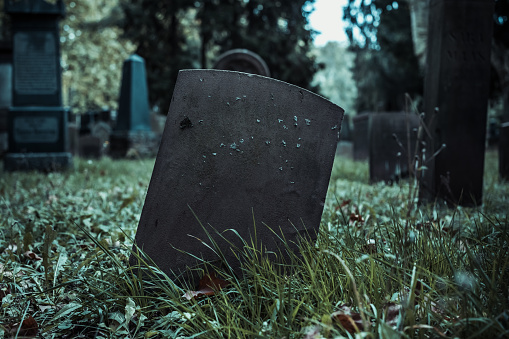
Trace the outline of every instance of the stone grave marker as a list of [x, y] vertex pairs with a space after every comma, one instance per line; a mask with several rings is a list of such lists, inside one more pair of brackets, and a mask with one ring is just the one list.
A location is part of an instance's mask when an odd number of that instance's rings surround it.
[[144, 59], [135, 54], [126, 59], [124, 63], [122, 73], [122, 81], [119, 102], [119, 106], [116, 124], [110, 137], [110, 152], [111, 156], [116, 158], [125, 157], [129, 150], [133, 149], [141, 155], [155, 155], [157, 151], [157, 143], [155, 135], [151, 130], [150, 125], [150, 111], [148, 97], [148, 90]]
[[316, 239], [324, 204], [344, 110], [327, 100], [304, 89], [270, 78], [232, 71], [210, 70], [180, 70], [173, 95], [163, 135], [135, 239], [137, 245], [144, 250], [164, 272], [181, 283], [190, 277], [187, 269], [197, 266], [197, 261], [183, 251], [216, 263], [220, 260], [198, 239], [210, 243], [199, 221], [212, 234], [230, 265], [237, 269], [239, 265], [231, 246], [214, 232], [211, 225], [242, 251], [242, 243], [232, 229], [248, 242], [256, 236], [257, 247], [274, 260], [284, 259], [278, 249], [282, 235], [293, 249], [300, 236]]
[[499, 151], [499, 172], [500, 178], [505, 180], [509, 180], [509, 121], [501, 124], [500, 128]]
[[353, 156], [354, 160], [358, 161], [367, 160], [369, 157], [369, 139], [368, 135], [369, 125], [369, 118], [371, 113], [362, 113], [353, 117], [354, 130], [353, 133]]
[[233, 49], [222, 54], [218, 57], [213, 69], [236, 71], [260, 75], [270, 77], [270, 71], [267, 65], [263, 59], [257, 54], [253, 52], [246, 49]]
[[8, 144], [8, 112], [9, 108], [12, 104], [12, 44], [5, 42], [0, 42], [0, 157], [7, 150]]
[[408, 161], [414, 158], [415, 146], [417, 139], [417, 130], [419, 126], [419, 118], [417, 115], [403, 112], [380, 112], [371, 114], [369, 124], [369, 162], [370, 182], [384, 181], [390, 183], [397, 181], [403, 177], [408, 177], [410, 173]]
[[64, 5], [62, 1], [51, 3], [41, 0], [36, 0], [29, 2], [8, 0], [5, 4], [6, 11], [12, 18], [13, 49], [12, 104], [8, 116], [9, 140], [9, 150], [4, 159], [4, 168], [9, 171], [18, 170], [51, 170], [68, 168], [72, 166], [72, 156], [67, 151], [67, 110], [62, 107], [61, 73], [60, 62], [60, 42], [58, 21], [64, 14]]
[[[421, 201], [434, 201], [437, 196], [452, 203], [470, 206], [482, 204], [482, 194], [487, 108], [490, 79], [490, 57], [493, 23], [494, 1], [478, 0], [431, 0], [428, 42], [428, 65], [425, 83], [424, 108], [426, 115], [426, 122], [432, 137], [427, 139], [426, 158], [431, 159], [432, 155], [445, 144], [446, 148], [426, 165], [429, 170], [425, 171], [420, 190]], [[434, 114], [436, 107], [439, 113]]]

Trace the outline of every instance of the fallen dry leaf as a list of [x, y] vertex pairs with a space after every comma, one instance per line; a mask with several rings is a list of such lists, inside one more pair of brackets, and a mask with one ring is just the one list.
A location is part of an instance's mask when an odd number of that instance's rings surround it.
[[21, 327], [18, 332], [19, 323], [14, 324], [10, 326], [10, 334], [14, 334], [18, 333], [18, 336], [28, 337], [32, 337], [34, 338], [37, 336], [38, 332], [38, 325], [35, 319], [30, 315], [21, 323]]
[[42, 258], [40, 257], [35, 253], [31, 251], [27, 251], [24, 253], [25, 257], [26, 257], [32, 260], [42, 260]]
[[214, 272], [210, 273], [212, 274], [207, 274], [202, 277], [199, 283], [198, 290], [196, 291], [188, 291], [182, 296], [189, 300], [200, 297], [206, 295], [213, 295], [217, 291], [221, 289], [229, 284], [229, 282], [223, 280], [216, 277]]
[[338, 311], [334, 312], [331, 316], [332, 320], [336, 322], [336, 323], [340, 323], [343, 328], [351, 334], [359, 332], [364, 330], [362, 319], [360, 313], [352, 312], [351, 308], [343, 304]]

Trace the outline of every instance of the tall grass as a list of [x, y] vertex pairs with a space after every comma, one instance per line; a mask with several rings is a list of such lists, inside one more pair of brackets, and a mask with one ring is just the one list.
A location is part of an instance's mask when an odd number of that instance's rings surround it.
[[[509, 335], [509, 271], [507, 205], [509, 185], [498, 181], [496, 174], [496, 154], [489, 152], [486, 159], [485, 202], [483, 208], [473, 209], [463, 208], [449, 209], [442, 206], [419, 206], [410, 216], [407, 209], [416, 207], [408, 199], [411, 181], [389, 186], [382, 184], [368, 185], [367, 165], [338, 157], [334, 167], [318, 240], [314, 244], [302, 239], [295, 253], [284, 242], [281, 251], [289, 251], [289, 258], [283, 263], [271, 262], [261, 255], [255, 239], [245, 239], [236, 253], [243, 263], [240, 274], [229, 269], [228, 262], [218, 267], [209, 266], [207, 273], [214, 274], [229, 285], [214, 286], [215, 294], [186, 299], [185, 294], [196, 286], [177, 286], [138, 249], [131, 246], [154, 161], [77, 161], [74, 171], [47, 174], [31, 173], [1, 173], [0, 184], [0, 295], [2, 302], [0, 329], [4, 337], [37, 336], [52, 338], [74, 337], [133, 338], [243, 338], [430, 337], [503, 337]], [[128, 257], [137, 256], [138, 265], [128, 266]], [[255, 220], [248, 227], [266, 227]], [[213, 236], [203, 241], [214, 248]]]

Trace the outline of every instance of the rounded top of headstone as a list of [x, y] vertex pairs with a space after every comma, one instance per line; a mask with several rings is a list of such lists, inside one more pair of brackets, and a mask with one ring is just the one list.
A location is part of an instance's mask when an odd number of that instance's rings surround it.
[[141, 62], [143, 63], [144, 61], [144, 59], [140, 56], [136, 54], [132, 54], [126, 61]]
[[213, 69], [226, 70], [237, 71], [265, 76], [270, 77], [270, 71], [267, 65], [263, 59], [257, 54], [253, 52], [246, 49], [232, 49], [222, 54], [218, 57], [214, 66]]

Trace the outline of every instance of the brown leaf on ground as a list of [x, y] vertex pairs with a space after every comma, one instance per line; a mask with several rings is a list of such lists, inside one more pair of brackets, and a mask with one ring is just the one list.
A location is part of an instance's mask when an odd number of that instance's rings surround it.
[[18, 333], [18, 328], [21, 324], [17, 323], [10, 326], [10, 333], [15, 335], [17, 332], [19, 337], [20, 336], [34, 338], [37, 336], [38, 332], [38, 325], [35, 319], [30, 315], [25, 319], [24, 319]]
[[35, 253], [31, 251], [26, 251], [24, 254], [24, 256], [32, 260], [42, 260], [42, 258], [40, 257]]
[[0, 300], [4, 298], [6, 296], [12, 293], [10, 287], [4, 284], [0, 284]]
[[204, 275], [201, 279], [199, 283], [198, 290], [196, 291], [188, 291], [182, 296], [189, 300], [200, 297], [206, 295], [213, 295], [217, 291], [221, 290], [221, 289], [229, 284], [229, 282], [223, 280], [216, 277], [214, 272]]
[[343, 304], [338, 311], [334, 312], [331, 316], [332, 320], [337, 323], [340, 323], [343, 328], [351, 334], [359, 332], [364, 330], [362, 319], [360, 313], [352, 312], [351, 308]]

